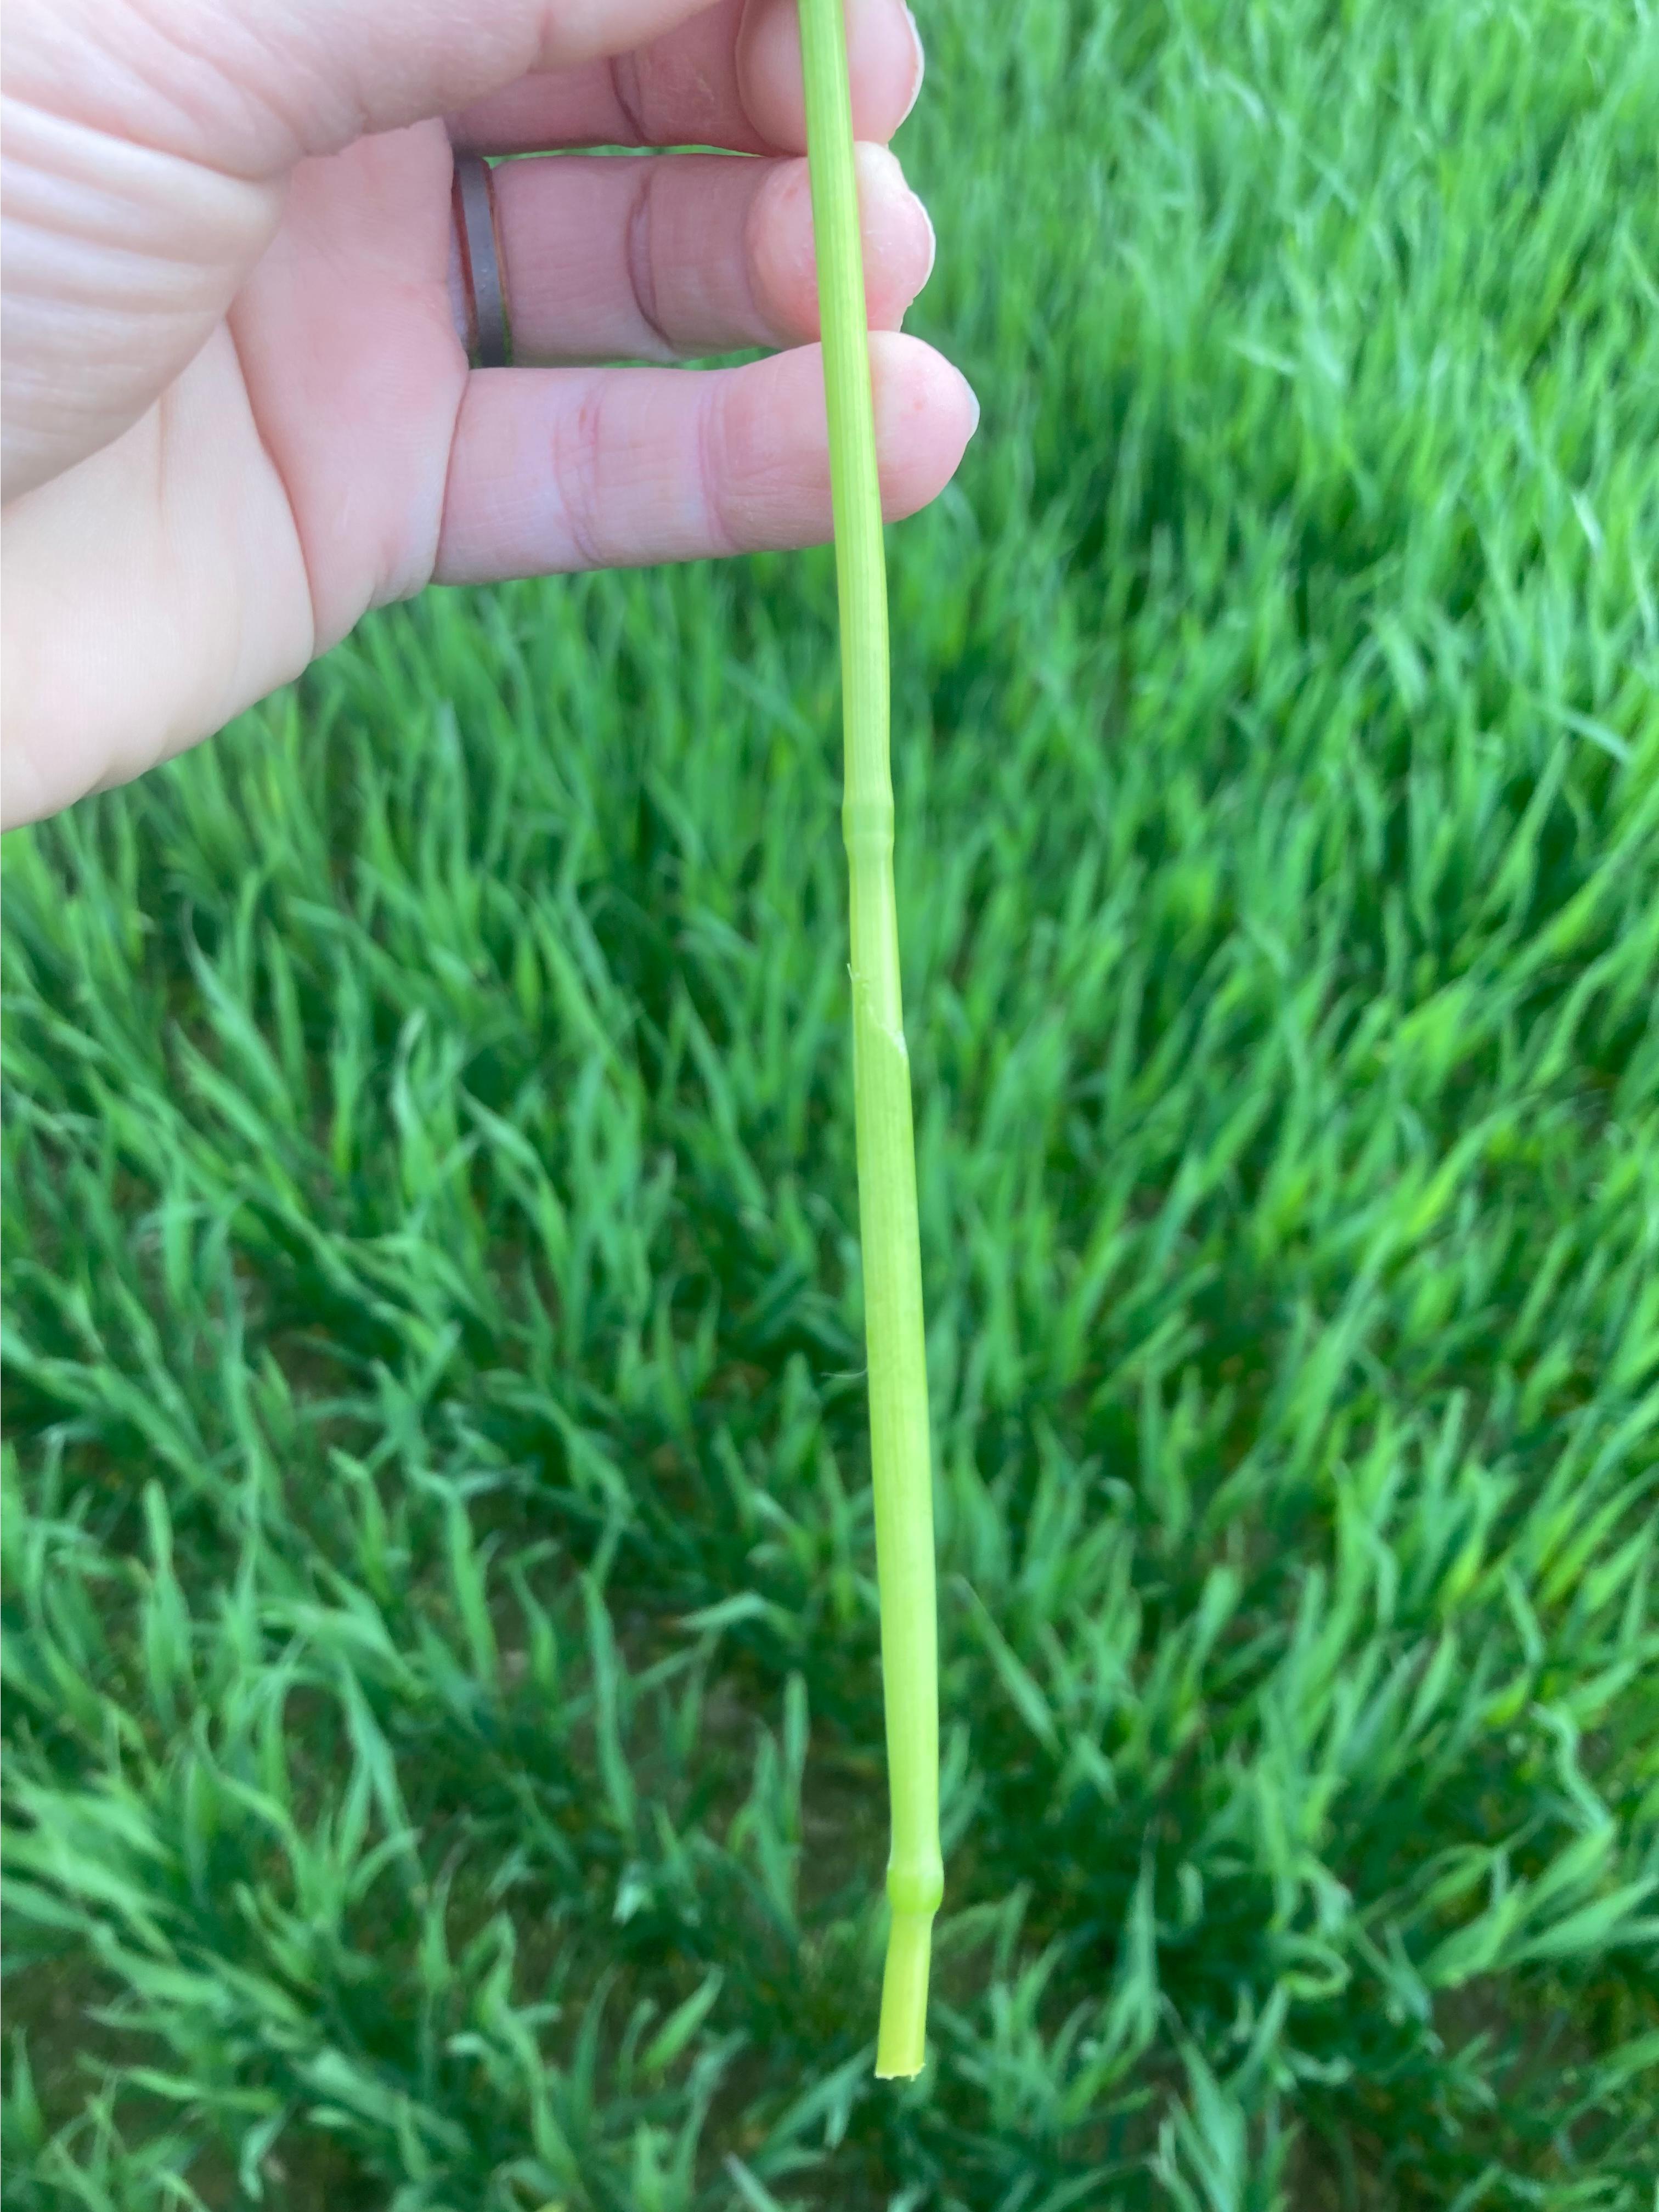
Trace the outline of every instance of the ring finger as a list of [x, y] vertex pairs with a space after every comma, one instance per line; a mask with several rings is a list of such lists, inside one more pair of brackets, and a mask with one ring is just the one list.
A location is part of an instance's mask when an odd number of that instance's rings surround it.
[[[494, 172], [498, 231], [518, 361], [547, 364], [633, 359], [670, 361], [756, 346], [786, 347], [817, 338], [818, 325], [809, 182], [804, 159], [670, 155], [630, 158], [563, 155], [504, 163]], [[933, 266], [933, 228], [890, 151], [862, 144], [857, 156], [867, 298], [872, 328], [896, 330]]]

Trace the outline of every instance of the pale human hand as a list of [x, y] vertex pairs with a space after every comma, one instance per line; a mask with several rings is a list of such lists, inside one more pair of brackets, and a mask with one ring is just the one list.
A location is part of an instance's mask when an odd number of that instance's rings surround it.
[[[33, 818], [170, 757], [295, 674], [376, 605], [427, 585], [802, 545], [829, 538], [830, 511], [794, 0], [7, 0], [4, 14], [4, 805], [7, 822]], [[949, 481], [977, 418], [969, 386], [941, 357], [896, 327], [932, 266], [932, 228], [884, 145], [916, 96], [921, 52], [902, 0], [848, 0], [884, 500], [890, 516], [913, 513]], [[496, 173], [501, 240], [518, 363], [470, 373], [452, 202], [453, 149], [493, 154], [620, 144], [724, 147], [759, 159], [698, 154], [514, 161]], [[602, 366], [755, 346], [787, 349], [732, 371]]]

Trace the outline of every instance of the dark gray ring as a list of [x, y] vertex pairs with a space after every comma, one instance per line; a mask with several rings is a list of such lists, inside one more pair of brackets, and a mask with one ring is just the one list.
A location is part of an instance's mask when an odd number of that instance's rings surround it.
[[510, 329], [495, 231], [493, 186], [489, 166], [477, 155], [456, 155], [455, 173], [464, 256], [475, 322], [474, 366], [486, 368], [507, 367], [511, 357]]

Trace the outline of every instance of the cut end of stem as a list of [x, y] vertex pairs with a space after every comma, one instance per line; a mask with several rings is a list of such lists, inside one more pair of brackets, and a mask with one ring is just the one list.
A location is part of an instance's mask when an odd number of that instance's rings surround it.
[[896, 1913], [891, 1921], [886, 1958], [878, 2031], [875, 2075], [880, 2079], [908, 2079], [921, 2074], [925, 2063], [927, 2010], [931, 1951], [932, 1914]]

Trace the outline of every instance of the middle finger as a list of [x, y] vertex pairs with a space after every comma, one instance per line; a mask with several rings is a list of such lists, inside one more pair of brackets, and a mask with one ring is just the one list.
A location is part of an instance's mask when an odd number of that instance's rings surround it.
[[[634, 158], [561, 156], [505, 163], [495, 172], [497, 220], [517, 361], [544, 364], [634, 359], [672, 360], [756, 346], [792, 346], [815, 339], [819, 330], [808, 172], [805, 159], [749, 159], [718, 155], [667, 155]], [[889, 149], [860, 144], [855, 155], [870, 326], [896, 331], [933, 266], [933, 227]]]

